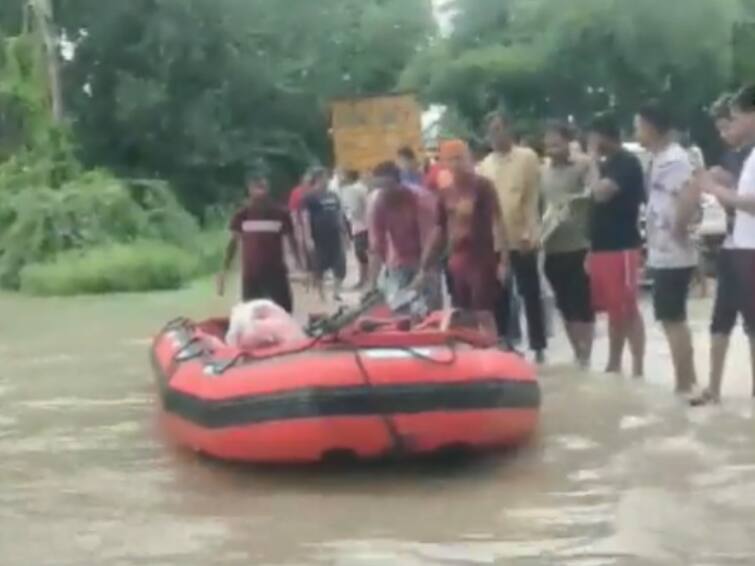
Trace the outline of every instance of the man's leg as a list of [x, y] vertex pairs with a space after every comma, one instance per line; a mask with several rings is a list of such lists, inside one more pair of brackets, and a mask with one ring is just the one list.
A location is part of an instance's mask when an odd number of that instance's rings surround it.
[[622, 369], [622, 362], [624, 347], [628, 337], [628, 327], [630, 323], [627, 318], [616, 313], [609, 313], [609, 357], [606, 369], [606, 373], [621, 373]]
[[575, 322], [570, 324], [577, 347], [577, 358], [580, 365], [584, 367], [589, 367], [592, 355], [595, 331], [595, 325], [591, 322]]
[[494, 316], [499, 335], [499, 337], [508, 340], [509, 338], [511, 307], [510, 285], [507, 281], [506, 283], [500, 284], [498, 290], [493, 311]]
[[346, 277], [346, 255], [342, 245], [340, 245], [333, 253], [332, 269], [334, 277], [334, 298], [336, 301], [340, 301], [342, 297], [341, 295], [344, 281]]
[[241, 299], [244, 303], [259, 299], [267, 298], [266, 286], [260, 280], [249, 278], [242, 278], [241, 285]]
[[293, 296], [289, 280], [287, 274], [282, 274], [271, 279], [271, 283], [272, 285], [269, 291], [270, 297], [273, 301], [290, 314], [293, 314]]
[[719, 253], [717, 264], [717, 283], [711, 323], [710, 373], [708, 387], [701, 395], [690, 401], [693, 406], [720, 402], [725, 365], [730, 343], [730, 337], [735, 327], [739, 309], [737, 294], [736, 274], [732, 269], [732, 259], [730, 250], [722, 249]]
[[713, 334], [711, 338], [711, 352], [710, 381], [707, 389], [702, 396], [695, 404], [701, 404], [709, 402], [716, 403], [720, 402], [723, 377], [725, 369], [725, 365], [730, 343], [730, 336], [726, 334]]
[[687, 300], [692, 280], [694, 276], [694, 268], [687, 269], [657, 269], [655, 275], [653, 298], [655, 315], [657, 320], [662, 324], [670, 349], [675, 372], [676, 388], [676, 393], [689, 393], [697, 383], [694, 362], [694, 352], [691, 333], [687, 321]]
[[667, 322], [662, 324], [670, 349], [675, 372], [676, 388], [676, 393], [687, 393], [691, 392], [697, 382], [694, 363], [694, 352], [691, 333], [687, 321], [683, 322]]
[[626, 336], [632, 357], [632, 375], [637, 378], [642, 378], [644, 375], [644, 365], [646, 342], [645, 324], [641, 313], [637, 307], [628, 322], [626, 329]]
[[745, 328], [749, 338], [751, 355], [751, 367], [753, 383], [752, 395], [755, 397], [755, 251], [751, 250], [741, 250], [737, 252], [741, 257], [741, 262], [739, 275], [737, 278], [739, 303], [743, 317]]
[[358, 280], [355, 286], [355, 289], [362, 289], [367, 282], [368, 270], [368, 234], [365, 232], [361, 232], [354, 237], [354, 245], [355, 253], [358, 265]]
[[519, 252], [512, 252], [511, 257], [512, 265], [519, 289], [525, 303], [525, 309], [527, 320], [530, 348], [540, 356], [547, 346], [545, 332], [540, 277], [537, 264], [537, 253], [524, 254]]
[[586, 368], [590, 366], [595, 333], [595, 312], [592, 304], [591, 287], [590, 279], [586, 270], [587, 250], [574, 254], [570, 264], [570, 272], [569, 279], [574, 282], [570, 287], [569, 302], [573, 329], [578, 347], [578, 361], [582, 367]]
[[571, 293], [571, 281], [569, 281], [568, 254], [560, 253], [546, 254], [545, 265], [545, 273], [551, 288], [555, 295], [556, 304], [564, 324], [565, 332], [577, 359], [579, 359], [579, 354], [580, 348], [578, 338], [578, 330], [573, 321], [573, 316], [570, 297]]

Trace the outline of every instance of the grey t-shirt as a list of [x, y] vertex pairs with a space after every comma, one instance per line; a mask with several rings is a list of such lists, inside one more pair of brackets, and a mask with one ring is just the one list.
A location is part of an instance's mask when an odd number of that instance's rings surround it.
[[546, 206], [546, 217], [557, 210], [556, 227], [546, 239], [544, 243], [545, 250], [548, 254], [580, 251], [589, 248], [588, 230], [590, 198], [574, 198], [585, 194], [590, 182], [590, 161], [585, 157], [575, 157], [567, 164], [562, 166], [551, 164], [544, 166], [542, 174], [542, 186], [543, 196]]

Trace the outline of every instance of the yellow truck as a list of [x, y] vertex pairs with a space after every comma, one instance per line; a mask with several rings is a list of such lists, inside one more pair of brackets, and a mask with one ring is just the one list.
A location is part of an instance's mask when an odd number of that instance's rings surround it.
[[423, 148], [422, 129], [422, 108], [413, 94], [394, 94], [380, 96], [338, 99], [331, 102], [332, 132], [336, 166], [343, 170], [355, 170], [362, 173], [370, 170], [383, 161], [395, 159], [396, 153], [401, 147], [409, 146], [421, 157]]

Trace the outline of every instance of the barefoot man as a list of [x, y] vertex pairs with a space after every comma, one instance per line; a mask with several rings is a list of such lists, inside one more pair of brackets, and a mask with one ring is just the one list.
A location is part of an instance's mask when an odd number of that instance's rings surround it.
[[638, 304], [641, 237], [638, 224], [639, 210], [645, 198], [643, 171], [639, 159], [623, 148], [618, 124], [612, 116], [603, 115], [594, 119], [590, 129], [590, 154], [592, 159], [593, 177], [599, 179], [592, 186], [591, 240], [592, 251], [588, 260], [593, 305], [597, 312], [607, 312], [609, 320], [609, 359], [606, 372], [620, 374], [624, 347], [628, 341], [633, 360], [632, 373], [639, 378], [644, 372], [645, 328]]
[[687, 304], [691, 283], [698, 263], [697, 250], [692, 237], [692, 224], [700, 208], [699, 190], [695, 195], [692, 185], [693, 166], [686, 150], [673, 139], [671, 119], [668, 112], [656, 102], [649, 102], [640, 109], [635, 118], [636, 140], [651, 153], [652, 161], [648, 178], [647, 236], [648, 248], [648, 264], [653, 270], [653, 301], [655, 316], [662, 326], [670, 347], [676, 379], [676, 393], [689, 395], [697, 383], [692, 336], [687, 319]]
[[272, 300], [289, 313], [293, 312], [293, 302], [286, 264], [283, 244], [284, 238], [288, 240], [294, 258], [300, 267], [298, 250], [290, 214], [286, 209], [275, 204], [270, 196], [268, 182], [262, 175], [250, 174], [247, 178], [248, 201], [233, 217], [230, 223], [232, 237], [227, 248], [222, 272], [218, 276], [217, 289], [221, 297], [225, 292], [227, 274], [232, 264], [239, 246], [241, 247], [241, 295], [244, 302], [266, 298]]
[[495, 189], [490, 181], [476, 174], [470, 151], [463, 141], [445, 142], [442, 157], [452, 177], [451, 183], [440, 191], [438, 211], [438, 224], [429, 239], [423, 255], [421, 271], [414, 284], [419, 287], [446, 247], [450, 249], [449, 266], [452, 276], [452, 292], [454, 306], [464, 309], [486, 311], [493, 313], [508, 264], [508, 250], [503, 217]]

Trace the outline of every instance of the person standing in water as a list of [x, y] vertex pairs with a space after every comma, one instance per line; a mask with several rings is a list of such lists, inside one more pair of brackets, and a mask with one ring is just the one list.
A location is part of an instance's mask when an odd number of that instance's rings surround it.
[[635, 116], [636, 139], [652, 156], [648, 178], [647, 233], [648, 265], [653, 271], [653, 301], [655, 317], [662, 325], [670, 347], [675, 373], [677, 394], [690, 394], [697, 383], [692, 336], [687, 319], [687, 303], [693, 277], [698, 264], [697, 249], [692, 236], [692, 223], [700, 208], [699, 193], [694, 195], [692, 185], [693, 167], [687, 151], [673, 139], [672, 124], [668, 112], [655, 102], [649, 102]]
[[635, 377], [644, 376], [645, 326], [638, 304], [642, 238], [639, 229], [639, 210], [645, 199], [644, 176], [642, 166], [638, 158], [623, 148], [619, 126], [613, 116], [601, 115], [593, 120], [589, 133], [589, 152], [595, 181], [591, 187], [592, 199], [590, 226], [591, 251], [587, 262], [590, 279], [593, 308], [598, 312], [607, 312], [609, 320], [609, 357], [606, 373], [621, 373], [624, 347], [628, 341], [632, 357], [632, 372]]
[[546, 219], [553, 215], [555, 226], [544, 242], [545, 254], [545, 272], [556, 297], [556, 302], [565, 324], [566, 332], [575, 354], [578, 364], [583, 367], [589, 367], [593, 343], [595, 315], [591, 303], [590, 283], [585, 267], [590, 243], [588, 236], [590, 174], [591, 170], [589, 158], [585, 155], [573, 154], [571, 150], [573, 135], [569, 125], [561, 122], [551, 122], [546, 125], [544, 140], [545, 149], [549, 162], [543, 167], [542, 180], [543, 194], [546, 206]]
[[538, 363], [544, 363], [547, 344], [538, 259], [538, 249], [540, 241], [540, 225], [539, 202], [541, 192], [540, 181], [540, 160], [534, 151], [516, 144], [510, 120], [504, 113], [496, 112], [488, 118], [488, 137], [493, 150], [478, 166], [478, 173], [493, 182], [504, 217], [510, 249], [510, 259], [518, 290], [524, 300], [530, 346]]
[[463, 141], [449, 142], [443, 144], [442, 158], [450, 176], [450, 184], [440, 188], [437, 224], [424, 250], [420, 273], [415, 280], [414, 286], [419, 286], [426, 280], [428, 272], [433, 269], [444, 249], [448, 248], [450, 253], [448, 264], [452, 277], [452, 293], [454, 306], [461, 309], [487, 311], [493, 314], [501, 287], [507, 271], [509, 258], [505, 222], [494, 187], [489, 180], [476, 174], [470, 151]]
[[[437, 202], [433, 195], [413, 191], [402, 184], [399, 168], [392, 162], [384, 162], [376, 167], [373, 173], [373, 183], [379, 193], [370, 218], [369, 234], [370, 248], [370, 288], [380, 288], [389, 300], [399, 292], [410, 287], [419, 272], [424, 242], [436, 224]], [[428, 310], [438, 310], [438, 297], [432, 284], [439, 279], [439, 274], [434, 273], [427, 277], [420, 289], [422, 297]]]
[[272, 300], [288, 312], [293, 313], [293, 301], [284, 252], [284, 239], [288, 241], [298, 266], [301, 266], [298, 249], [291, 218], [287, 210], [273, 202], [266, 177], [256, 174], [249, 174], [247, 180], [248, 202], [235, 213], [230, 223], [231, 239], [227, 247], [222, 271], [217, 278], [217, 289], [220, 296], [224, 295], [226, 286], [227, 274], [233, 262], [238, 248], [241, 247], [241, 295], [244, 302], [264, 298]]
[[348, 221], [359, 270], [358, 279], [354, 289], [360, 290], [367, 284], [369, 257], [368, 214], [368, 203], [369, 189], [361, 180], [358, 171], [350, 170], [344, 173], [344, 184], [341, 190], [341, 196], [346, 217]]
[[713, 317], [710, 385], [701, 396], [692, 400], [693, 406], [720, 402], [723, 375], [730, 339], [737, 317], [741, 312], [750, 344], [753, 387], [755, 397], [755, 85], [744, 88], [732, 98], [730, 106], [720, 107], [716, 120], [723, 139], [733, 150], [725, 157], [724, 168], [715, 168], [711, 172], [699, 174], [697, 178], [701, 190], [716, 197], [727, 210], [735, 212], [731, 232], [719, 257], [719, 285], [716, 297]]
[[328, 189], [328, 178], [326, 169], [315, 169], [310, 176], [311, 190], [302, 202], [302, 212], [303, 234], [308, 254], [312, 257], [316, 283], [322, 299], [325, 300], [323, 283], [324, 277], [328, 272], [332, 272], [334, 277], [334, 299], [341, 302], [341, 292], [346, 273], [346, 262], [345, 249], [348, 238], [345, 218], [340, 198], [337, 193]]

